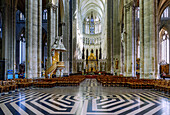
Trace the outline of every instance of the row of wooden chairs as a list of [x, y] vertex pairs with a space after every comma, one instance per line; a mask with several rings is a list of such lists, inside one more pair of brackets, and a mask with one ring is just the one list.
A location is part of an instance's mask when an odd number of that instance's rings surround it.
[[20, 88], [25, 88], [33, 86], [35, 87], [44, 88], [49, 88], [53, 87], [57, 85], [58, 86], [77, 86], [86, 78], [83, 76], [76, 76], [78, 75], [74, 76], [64, 77], [58, 78], [42, 79], [22, 79], [6, 80], [2, 81], [1, 79], [0, 84], [0, 93], [4, 92], [8, 92], [12, 90], [14, 90]]
[[170, 94], [170, 80], [156, 80], [155, 82], [154, 89], [166, 92], [169, 92]]
[[18, 89], [16, 82], [13, 80], [11, 80], [3, 81], [1, 79], [0, 84], [0, 93], [5, 92], [10, 92], [8, 91], [15, 90], [17, 87]]
[[49, 81], [47, 80], [46, 82], [46, 79], [36, 79], [35, 81], [34, 79], [33, 86], [40, 88], [51, 88], [55, 86], [56, 85], [56, 81]]
[[65, 77], [51, 78], [41, 79], [37, 79], [33, 80], [33, 86], [41, 88], [49, 88], [53, 87], [57, 85], [58, 86], [78, 86], [85, 78], [86, 77], [79, 75], [81, 76], [76, 75], [74, 76]]
[[85, 79], [81, 79], [75, 78], [77, 79], [73, 78], [67, 78], [65, 79], [60, 79], [57, 81], [57, 85], [60, 86], [76, 86], [80, 85], [80, 83]]
[[140, 89], [138, 88], [145, 89], [154, 89], [167, 92], [170, 92], [170, 80], [154, 79], [139, 79], [132, 77], [125, 77], [109, 76], [98, 76], [97, 78], [97, 82], [98, 81], [104, 86], [126, 86], [131, 88], [135, 88]]
[[48, 79], [45, 80], [48, 81], [55, 81], [57, 86], [76, 86], [80, 85], [80, 83], [86, 78], [84, 76], [78, 75], [74, 75], [76, 76], [63, 77]]
[[17, 84], [19, 88], [26, 88], [32, 86], [33, 82], [33, 79], [15, 79], [16, 83]]
[[137, 78], [129, 77], [125, 77], [111, 76], [106, 75], [108, 76], [106, 76], [102, 75], [97, 77], [97, 81], [102, 83], [103, 86], [125, 86], [130, 85], [131, 81], [132, 80]]

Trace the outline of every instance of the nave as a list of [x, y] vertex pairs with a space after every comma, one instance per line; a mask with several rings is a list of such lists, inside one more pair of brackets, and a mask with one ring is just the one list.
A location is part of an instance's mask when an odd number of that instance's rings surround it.
[[73, 86], [63, 87], [59, 86], [52, 88], [33, 88], [16, 90], [15, 92], [9, 92], [11, 94], [1, 95], [0, 102], [0, 115], [6, 114], [7, 115], [15, 114], [16, 115], [34, 115], [36, 114], [41, 115], [45, 114], [46, 115], [50, 114], [67, 115], [127, 115], [144, 115], [142, 114], [151, 115], [151, 114], [158, 115], [170, 115], [170, 95], [157, 91], [149, 89], [133, 89], [126, 87], [104, 87], [95, 79], [87, 79], [78, 86]]

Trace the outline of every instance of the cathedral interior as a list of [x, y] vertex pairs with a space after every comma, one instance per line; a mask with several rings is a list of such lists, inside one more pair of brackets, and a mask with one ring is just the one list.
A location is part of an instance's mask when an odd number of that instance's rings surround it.
[[170, 0], [0, 0], [0, 115], [48, 115], [52, 114], [61, 115], [152, 115], [170, 115], [170, 23]]

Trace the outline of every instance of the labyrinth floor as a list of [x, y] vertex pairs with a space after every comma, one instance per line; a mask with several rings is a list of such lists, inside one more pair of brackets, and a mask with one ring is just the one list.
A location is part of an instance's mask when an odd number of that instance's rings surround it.
[[162, 93], [157, 91], [147, 90], [134, 90], [129, 88], [113, 87], [103, 87], [94, 79], [87, 79], [78, 87], [57, 87], [49, 89], [33, 89], [22, 91], [16, 92], [8, 95], [0, 96], [0, 115], [7, 114], [5, 115], [10, 115], [12, 114], [17, 115], [21, 114], [22, 115], [28, 115], [26, 114], [34, 115], [36, 114], [41, 115], [45, 114], [46, 115], [50, 114], [67, 115], [127, 115], [145, 115], [143, 114], [150, 115], [162, 115], [160, 114], [166, 115], [170, 115], [170, 95]]

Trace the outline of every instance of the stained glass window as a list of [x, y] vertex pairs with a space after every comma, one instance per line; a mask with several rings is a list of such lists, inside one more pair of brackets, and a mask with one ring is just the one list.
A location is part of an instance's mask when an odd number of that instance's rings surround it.
[[94, 34], [94, 20], [92, 15], [90, 23], [90, 34]]

